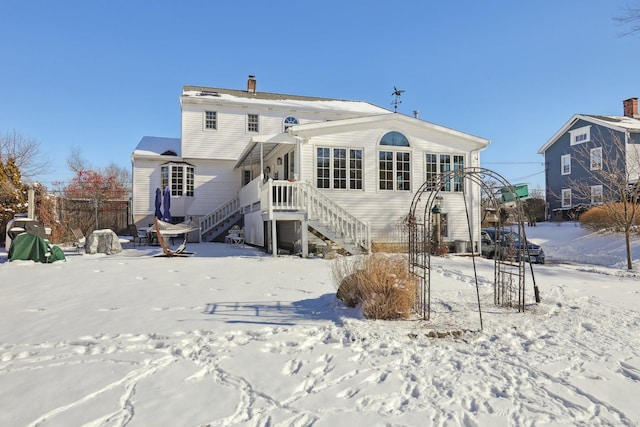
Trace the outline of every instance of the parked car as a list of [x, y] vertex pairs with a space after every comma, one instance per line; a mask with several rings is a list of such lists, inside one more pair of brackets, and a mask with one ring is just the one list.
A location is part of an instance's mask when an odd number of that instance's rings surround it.
[[495, 255], [495, 249], [496, 247], [495, 243], [488, 232], [483, 229], [481, 232], [481, 252], [482, 256], [489, 258], [493, 258]]
[[498, 257], [501, 259], [512, 259], [519, 263], [521, 252], [525, 258], [525, 261], [534, 263], [545, 264], [545, 255], [543, 250], [540, 246], [527, 241], [527, 248], [521, 247], [520, 237], [518, 233], [506, 229], [486, 228], [481, 230], [481, 247], [482, 255], [489, 258]]

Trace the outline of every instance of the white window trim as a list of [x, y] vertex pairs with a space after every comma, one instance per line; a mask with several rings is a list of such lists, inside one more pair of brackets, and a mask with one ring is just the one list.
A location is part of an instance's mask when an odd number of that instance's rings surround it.
[[[413, 162], [414, 160], [412, 147], [402, 147], [386, 145], [379, 145], [376, 155], [377, 169], [376, 192], [387, 192], [391, 191], [396, 192], [413, 192], [414, 179], [413, 177], [414, 169]], [[393, 152], [393, 158], [392, 163], [393, 165], [393, 189], [391, 190], [380, 188], [380, 152]], [[410, 168], [409, 172], [410, 180], [408, 190], [398, 189], [396, 155], [398, 153], [409, 153], [409, 164]]]
[[[283, 118], [283, 132], [287, 132], [287, 129], [290, 127], [297, 125], [299, 125], [299, 120], [294, 116], [285, 116], [287, 117]], [[291, 119], [295, 120], [295, 123], [288, 123], [285, 121], [289, 119]]]
[[[262, 127], [261, 122], [261, 115], [256, 113], [247, 113], [245, 116], [245, 132], [249, 134], [259, 134]], [[249, 115], [253, 115], [257, 116], [257, 127], [258, 127], [257, 131], [249, 130]]]
[[[423, 159], [424, 181], [427, 182], [427, 154], [431, 154], [436, 156], [436, 170], [435, 174], [437, 175], [441, 173], [441, 164], [440, 160], [442, 155], [449, 155], [451, 160], [450, 166], [452, 167], [451, 171], [456, 170], [455, 168], [454, 157], [457, 156], [462, 157], [462, 166], [463, 170], [466, 167], [468, 158], [467, 154], [463, 152], [438, 152], [424, 151], [422, 158]], [[462, 185], [459, 191], [454, 190], [455, 184], [456, 179], [452, 179], [449, 185], [451, 189], [447, 190], [446, 188], [441, 189], [443, 192], [460, 193], [464, 192], [465, 183], [463, 178]]]
[[[217, 112], [218, 111], [209, 110], [205, 110], [203, 114], [203, 120], [202, 127], [203, 125], [203, 130], [207, 132], [214, 132], [218, 130], [219, 118]], [[215, 121], [216, 125], [215, 128], [208, 128], [207, 125], [207, 113], [215, 113], [216, 118]]]
[[[365, 191], [365, 174], [366, 170], [365, 157], [365, 151], [364, 147], [354, 147], [352, 146], [348, 147], [334, 146], [318, 145], [314, 147], [314, 180], [316, 188], [323, 190], [348, 191]], [[333, 172], [334, 170], [334, 149], [341, 149], [346, 150], [346, 188], [336, 188], [333, 186], [334, 182]], [[318, 169], [317, 164], [318, 152], [318, 148], [329, 149], [329, 157], [330, 161], [329, 166], [330, 175], [329, 178], [329, 188], [318, 188]], [[361, 162], [362, 166], [361, 170], [362, 176], [362, 189], [354, 189], [350, 188], [351, 181], [350, 174], [350, 159], [349, 155], [350, 150], [359, 150], [362, 154]]]
[[[593, 185], [595, 186], [591, 186], [591, 204], [593, 205], [598, 204], [602, 204], [603, 202], [603, 186], [601, 185]], [[598, 196], [600, 200], [595, 201], [595, 195], [597, 195]]]
[[[581, 144], [590, 141], [590, 131], [591, 125], [589, 125], [574, 129], [569, 131], [570, 137], [570, 146]], [[582, 135], [586, 135], [585, 139], [576, 140]]]
[[[561, 175], [570, 175], [571, 173], [571, 156], [570, 154], [566, 154], [561, 156]], [[568, 166], [568, 171], [565, 172], [565, 164], [569, 165]], [[568, 159], [568, 162], [566, 162], [566, 159]]]
[[[570, 188], [568, 189], [562, 189], [561, 192], [561, 203], [563, 208], [568, 208], [572, 206], [572, 197], [571, 190]], [[568, 203], [565, 203], [565, 199], [568, 199]]]
[[[602, 147], [598, 147], [590, 149], [590, 170], [602, 170], [602, 166], [603, 161], [602, 154]], [[600, 164], [595, 167], [594, 168], [594, 163], [593, 161], [595, 152], [599, 152]]]
[[[168, 173], [167, 177], [168, 181], [167, 183], [161, 183], [162, 187], [168, 186], [170, 189], [172, 197], [195, 197], [195, 166], [190, 164], [180, 163], [175, 163], [171, 162], [166, 164], [161, 165], [161, 181], [162, 179], [162, 172], [163, 168], [167, 168]], [[181, 184], [182, 188], [182, 194], [174, 194], [173, 187], [173, 167], [177, 167], [182, 169], [182, 180]], [[188, 169], [191, 169], [193, 172], [193, 182], [191, 183], [192, 189], [192, 194], [188, 194], [189, 190]]]

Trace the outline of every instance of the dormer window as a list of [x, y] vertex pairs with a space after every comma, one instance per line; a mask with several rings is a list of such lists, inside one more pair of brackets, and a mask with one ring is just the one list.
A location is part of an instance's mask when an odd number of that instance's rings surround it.
[[285, 118], [283, 122], [284, 128], [284, 132], [286, 132], [288, 128], [294, 125], [298, 125], [299, 124], [298, 120], [295, 117], [289, 116]]
[[585, 126], [569, 131], [570, 137], [570, 145], [575, 145], [584, 143], [590, 141], [590, 130], [591, 126]]

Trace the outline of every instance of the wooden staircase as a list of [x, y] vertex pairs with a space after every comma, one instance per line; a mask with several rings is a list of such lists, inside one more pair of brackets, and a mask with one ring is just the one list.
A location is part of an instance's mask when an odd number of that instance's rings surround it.
[[244, 219], [240, 209], [238, 199], [236, 198], [223, 204], [207, 215], [200, 219], [200, 241], [223, 241], [227, 230]]
[[[370, 252], [371, 246], [368, 224], [360, 220], [307, 182], [295, 182], [270, 180], [261, 184], [256, 196], [260, 200], [245, 200], [248, 209], [258, 201], [264, 220], [280, 220], [291, 214], [298, 214], [300, 218], [306, 218], [307, 227], [310, 232], [324, 240], [329, 241], [349, 254], [358, 254]], [[238, 198], [227, 202], [200, 220], [201, 241], [213, 241], [220, 238], [230, 227], [243, 219], [243, 207]]]

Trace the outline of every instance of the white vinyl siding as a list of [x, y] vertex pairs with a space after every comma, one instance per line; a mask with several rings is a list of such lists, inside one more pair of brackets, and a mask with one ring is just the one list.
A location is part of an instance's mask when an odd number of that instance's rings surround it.
[[[372, 240], [384, 239], [395, 223], [405, 216], [415, 194], [411, 192], [413, 175], [419, 184], [426, 175], [423, 153], [450, 154], [453, 169], [455, 165], [454, 155], [463, 154], [472, 166], [478, 166], [478, 140], [433, 127], [405, 125], [393, 118], [389, 123], [366, 123], [359, 127], [345, 126], [331, 133], [310, 136], [308, 140], [296, 146], [295, 157], [301, 169], [296, 171], [298, 181], [315, 183], [317, 178], [317, 147], [328, 148], [328, 185], [318, 189], [358, 218], [370, 224]], [[294, 115], [301, 125], [359, 117], [368, 114], [381, 114], [367, 106], [362, 112], [350, 106], [344, 110], [327, 108], [324, 101], [318, 104], [310, 103], [309, 108], [292, 110], [291, 103], [270, 102], [239, 99], [229, 103], [223, 98], [182, 96], [181, 100], [182, 116], [180, 159], [187, 159], [199, 172], [193, 176], [195, 197], [175, 197], [172, 201], [172, 215], [197, 218], [236, 197], [242, 183], [250, 179], [250, 174], [234, 168], [236, 162], [252, 139], [258, 135], [280, 134], [285, 126], [284, 119]], [[161, 159], [149, 167], [136, 160], [134, 165], [136, 198], [134, 204], [137, 218], [153, 214], [153, 196], [160, 177], [160, 165], [168, 159]], [[448, 239], [469, 240], [463, 193], [445, 193], [444, 213], [448, 214]], [[379, 150], [393, 152], [390, 181], [393, 188], [399, 185], [409, 191], [379, 191]], [[411, 144], [411, 148], [396, 145], [382, 146], [378, 143], [389, 129], [402, 128]], [[477, 184], [470, 184], [466, 194], [475, 212], [479, 212], [480, 192]], [[338, 173], [334, 175], [333, 148], [345, 150], [346, 162], [339, 161], [336, 166]], [[216, 131], [205, 128], [206, 111], [216, 111]], [[248, 114], [258, 115], [258, 132], [248, 132]], [[355, 189], [359, 191], [334, 191], [335, 178], [344, 183], [346, 167], [346, 190]], [[247, 235], [262, 234], [260, 212], [256, 210], [258, 230], [247, 229]], [[250, 165], [254, 177], [261, 176], [260, 165]], [[272, 169], [277, 157], [293, 146], [289, 146], [274, 154]], [[474, 214], [473, 227], [479, 230], [479, 215]], [[183, 180], [187, 186], [190, 178], [186, 173]], [[289, 168], [295, 163], [290, 157]]]

